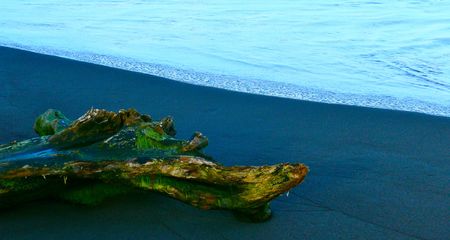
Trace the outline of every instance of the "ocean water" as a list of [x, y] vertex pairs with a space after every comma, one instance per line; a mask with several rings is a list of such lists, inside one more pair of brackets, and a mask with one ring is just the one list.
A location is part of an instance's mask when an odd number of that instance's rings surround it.
[[194, 84], [223, 88], [238, 91], [330, 103], [337, 103], [420, 112], [438, 115], [450, 116], [450, 1], [430, 0], [413, 1], [401, 0], [358, 1], [344, 0], [314, 1], [258, 0], [173, 1], [70, 0], [1, 0], [0, 5], [0, 45], [17, 48], [156, 75]]

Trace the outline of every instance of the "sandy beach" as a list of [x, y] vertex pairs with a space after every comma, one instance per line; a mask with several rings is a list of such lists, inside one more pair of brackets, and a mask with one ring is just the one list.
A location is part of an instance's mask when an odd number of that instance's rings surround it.
[[72, 205], [60, 202], [44, 202], [32, 203], [0, 212], [0, 239], [62, 238], [67, 239], [282, 239], [448, 239], [450, 235], [450, 185], [450, 118], [407, 112], [318, 103], [248, 94], [192, 85], [152, 76], [13, 49], [0, 47], [0, 144], [36, 136], [32, 128], [35, 117], [49, 108], [59, 109], [73, 120], [92, 107], [117, 111], [124, 108], [134, 108], [157, 119], [170, 115], [174, 117], [179, 138], [188, 138], [196, 130], [208, 136], [210, 144], [205, 151], [224, 165], [265, 165], [283, 162], [302, 162], [309, 166], [310, 172], [303, 184], [272, 202], [273, 217], [269, 221], [257, 224], [240, 222], [228, 211], [203, 211], [158, 194], [124, 196], [107, 202], [95, 208]]

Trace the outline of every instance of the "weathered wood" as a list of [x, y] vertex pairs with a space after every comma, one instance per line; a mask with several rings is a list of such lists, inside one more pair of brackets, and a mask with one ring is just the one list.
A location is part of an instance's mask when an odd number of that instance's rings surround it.
[[7, 206], [38, 198], [54, 197], [85, 204], [96, 204], [108, 197], [132, 191], [155, 191], [165, 194], [194, 206], [205, 209], [229, 209], [245, 215], [254, 221], [261, 221], [270, 218], [270, 209], [268, 205], [271, 200], [302, 182], [309, 169], [302, 164], [281, 164], [255, 167], [247, 166], [238, 166], [226, 167], [214, 162], [201, 151], [209, 141], [200, 133], [195, 133], [191, 140], [179, 140], [174, 138], [175, 132], [172, 118], [165, 118], [161, 121], [152, 122], [149, 116], [140, 114], [134, 110], [122, 110], [117, 113], [96, 109], [92, 109], [68, 126], [66, 117], [56, 110], [50, 110], [38, 117], [35, 126], [36, 131], [41, 137], [0, 146], [0, 206]]

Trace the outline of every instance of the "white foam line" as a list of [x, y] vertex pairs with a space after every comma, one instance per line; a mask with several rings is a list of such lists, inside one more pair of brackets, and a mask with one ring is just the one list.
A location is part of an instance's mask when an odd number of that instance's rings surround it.
[[187, 70], [179, 69], [169, 66], [158, 64], [140, 62], [129, 58], [119, 57], [82, 52], [74, 52], [52, 49], [47, 47], [27, 46], [21, 44], [0, 42], [2, 46], [13, 48], [80, 61], [126, 70], [148, 74], [196, 85], [206, 86], [247, 93], [272, 96], [326, 103], [350, 105], [395, 110], [399, 110], [429, 114], [440, 116], [450, 116], [450, 106], [443, 106], [408, 98], [398, 98], [389, 96], [377, 95], [362, 95], [346, 93], [339, 93], [304, 87], [293, 84], [263, 80], [243, 79], [236, 76], [218, 75], [203, 73]]

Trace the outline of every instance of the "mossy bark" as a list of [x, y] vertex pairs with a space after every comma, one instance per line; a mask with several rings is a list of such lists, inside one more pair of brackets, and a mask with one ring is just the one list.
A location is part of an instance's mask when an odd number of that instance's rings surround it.
[[226, 167], [214, 162], [201, 151], [209, 141], [200, 133], [195, 133], [191, 140], [179, 140], [174, 138], [175, 130], [172, 118], [165, 118], [160, 121], [152, 121], [150, 116], [140, 114], [134, 110], [122, 110], [117, 113], [96, 109], [92, 109], [68, 126], [63, 124], [66, 119], [60, 112], [56, 115], [65, 120], [60, 122], [45, 118], [54, 118], [55, 114], [50, 110], [38, 118], [39, 124], [35, 124], [35, 131], [42, 135], [50, 135], [0, 146], [0, 207], [36, 198], [52, 196], [84, 204], [95, 204], [108, 197], [132, 191], [156, 191], [203, 209], [230, 209], [255, 221], [267, 220], [270, 216], [270, 209], [268, 205], [271, 200], [302, 182], [309, 170], [302, 164], [280, 164], [269, 166], [238, 166]]

